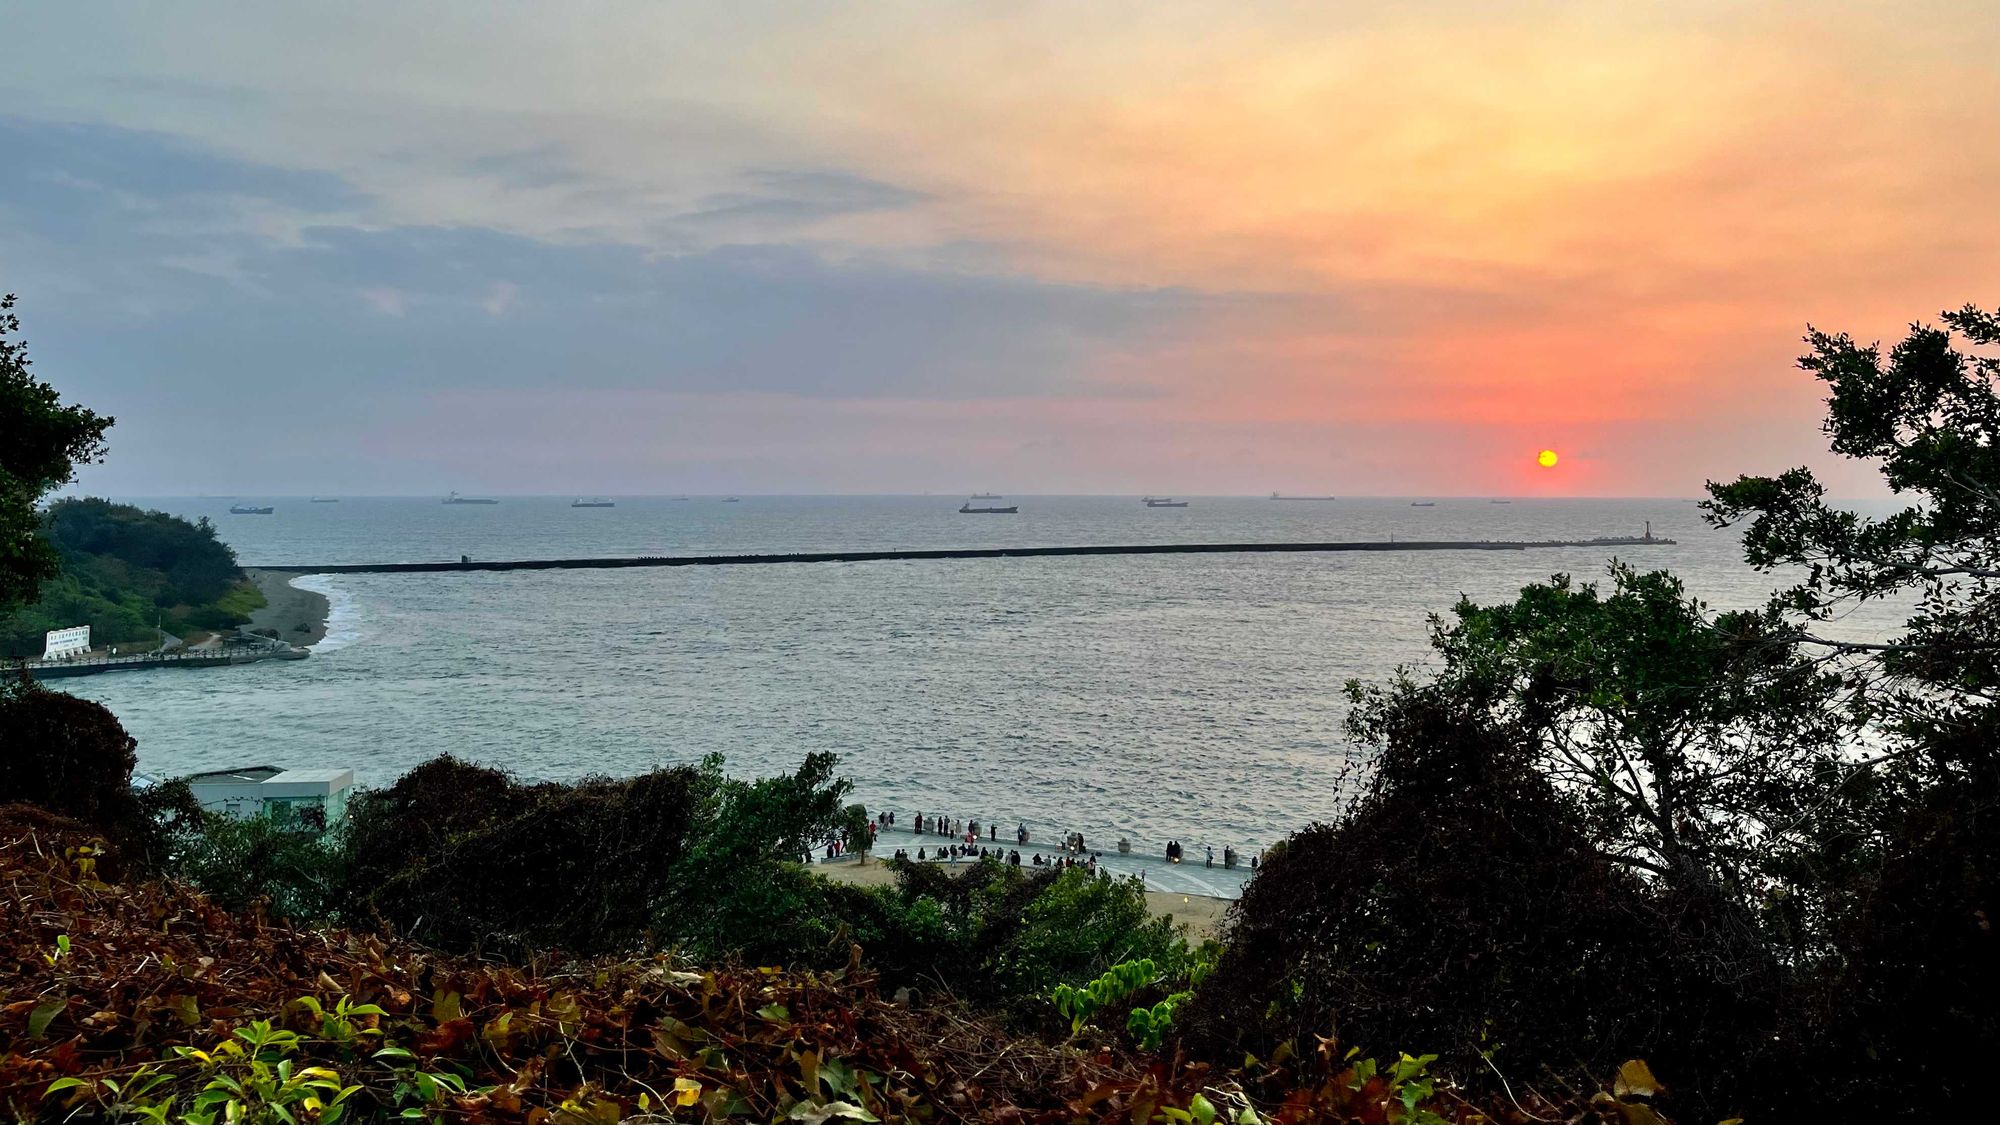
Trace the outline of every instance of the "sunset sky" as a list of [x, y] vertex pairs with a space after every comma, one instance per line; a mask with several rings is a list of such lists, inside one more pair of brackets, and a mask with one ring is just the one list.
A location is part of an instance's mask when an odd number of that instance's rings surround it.
[[1884, 339], [1946, 307], [2000, 301], [2000, 5], [1966, 3], [1229, 3], [759, 4], [33, 4], [9, 10], [0, 44], [0, 289], [15, 291], [38, 373], [70, 398], [119, 416], [111, 460], [83, 483], [121, 495], [211, 492], [1062, 492], [1691, 495], [1705, 479], [1813, 463], [1842, 494], [1868, 494], [1866, 469], [1832, 466], [1821, 450], [1818, 386], [1792, 366], [1807, 324]]

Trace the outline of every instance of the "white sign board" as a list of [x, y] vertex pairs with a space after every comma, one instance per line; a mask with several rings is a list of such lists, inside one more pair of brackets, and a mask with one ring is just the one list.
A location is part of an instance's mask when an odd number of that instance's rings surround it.
[[44, 660], [56, 659], [87, 652], [90, 648], [90, 625], [48, 631], [45, 635], [45, 645]]

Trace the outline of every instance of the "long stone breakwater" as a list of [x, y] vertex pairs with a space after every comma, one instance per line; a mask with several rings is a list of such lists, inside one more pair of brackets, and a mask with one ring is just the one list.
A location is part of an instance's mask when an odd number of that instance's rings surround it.
[[762, 554], [663, 556], [518, 560], [474, 560], [467, 557], [457, 561], [353, 564], [260, 564], [260, 569], [290, 573], [402, 573], [634, 568], [799, 563], [817, 563], [1181, 554], [1375, 552], [1428, 551], [1515, 551], [1539, 549], [1671, 546], [1674, 539], [1645, 535], [1571, 540], [1508, 541], [1453, 541], [1277, 542], [1010, 547], [766, 553]]

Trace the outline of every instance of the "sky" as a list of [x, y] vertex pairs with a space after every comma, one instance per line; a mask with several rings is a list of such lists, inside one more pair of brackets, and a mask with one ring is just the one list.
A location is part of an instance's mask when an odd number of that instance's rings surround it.
[[23, 6], [9, 9], [0, 39], [0, 290], [14, 291], [39, 377], [119, 422], [83, 488], [112, 494], [902, 492], [1693, 496], [1705, 480], [1811, 464], [1840, 496], [1875, 493], [1872, 470], [1825, 454], [1819, 386], [1793, 366], [1808, 325], [1888, 342], [1944, 308], [2000, 304], [2000, 7], [1987, 2], [1185, 3], [205, 3]]

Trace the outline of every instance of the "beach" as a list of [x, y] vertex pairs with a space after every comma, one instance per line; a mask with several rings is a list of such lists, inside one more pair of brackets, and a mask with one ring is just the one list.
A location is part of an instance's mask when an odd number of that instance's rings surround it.
[[[1167, 916], [1187, 927], [1189, 941], [1194, 944], [1218, 936], [1224, 916], [1233, 902], [1227, 899], [1160, 891], [1147, 891], [1146, 898], [1149, 908], [1154, 914]], [[880, 858], [863, 861], [853, 858], [814, 863], [811, 870], [825, 877], [861, 886], [885, 886], [895, 884], [895, 874], [889, 865]], [[972, 870], [977, 863], [968, 861], [958, 866], [964, 870]]]
[[247, 568], [244, 573], [256, 584], [266, 599], [266, 606], [252, 613], [249, 629], [274, 629], [285, 642], [298, 646], [311, 646], [325, 639], [331, 603], [324, 595], [295, 587], [290, 583], [302, 575]]

